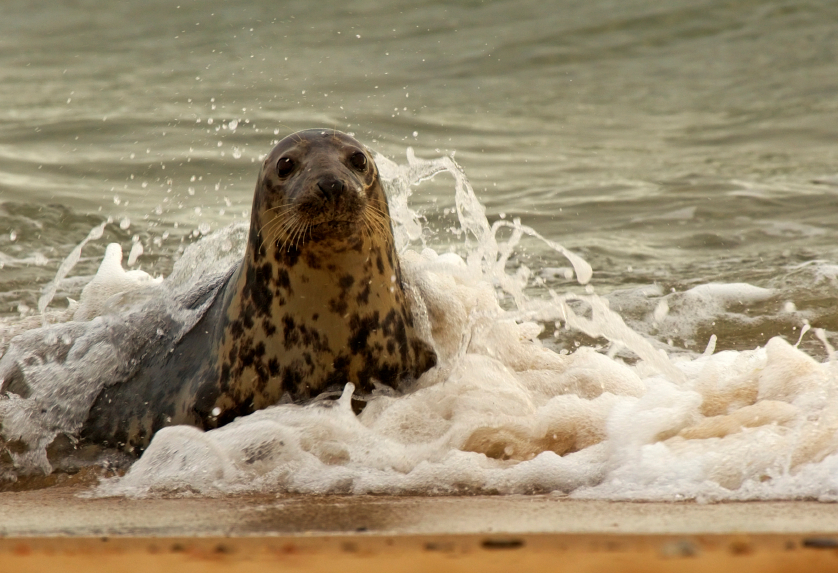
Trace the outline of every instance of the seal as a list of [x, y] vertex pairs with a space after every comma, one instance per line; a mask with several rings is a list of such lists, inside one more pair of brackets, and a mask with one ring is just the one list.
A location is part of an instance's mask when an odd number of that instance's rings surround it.
[[189, 424], [205, 430], [219, 427], [239, 417], [278, 403], [303, 402], [327, 392], [339, 391], [350, 381], [362, 395], [371, 393], [379, 384], [398, 389], [436, 364], [436, 354], [417, 334], [394, 242], [388, 203], [371, 153], [351, 136], [333, 130], [315, 129], [295, 133], [282, 140], [263, 161], [255, 191], [245, 256], [218, 288], [198, 297], [215, 297], [200, 321], [170, 348], [154, 348], [132, 378], [104, 388], [95, 400], [79, 438], [136, 454], [143, 451], [156, 431], [168, 425]]

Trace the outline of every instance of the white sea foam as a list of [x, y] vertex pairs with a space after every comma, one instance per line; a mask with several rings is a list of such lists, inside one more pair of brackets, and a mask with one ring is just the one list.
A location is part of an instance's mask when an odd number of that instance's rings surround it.
[[[713, 353], [715, 338], [703, 354], [680, 352], [669, 356], [659, 344], [629, 328], [611, 307], [632, 297], [563, 294], [553, 291], [539, 298], [526, 289], [539, 271], [508, 264], [521, 237], [536, 232], [516, 221], [491, 225], [461, 170], [449, 157], [425, 162], [409, 153], [407, 166], [376, 158], [388, 188], [401, 256], [420, 327], [438, 351], [439, 365], [422, 376], [404, 396], [380, 394], [356, 417], [351, 410], [351, 383], [337, 402], [274, 406], [207, 433], [187, 426], [163, 429], [124, 477], [105, 480], [95, 494], [139, 496], [160, 493], [219, 494], [252, 491], [387, 493], [562, 492], [579, 498], [698, 500], [811, 498], [838, 500], [838, 367], [833, 363], [819, 363], [778, 337], [759, 349]], [[111, 294], [108, 312], [123, 304], [134, 313], [168, 313], [188, 328], [191, 315], [176, 306], [156, 306], [154, 301], [186, 292], [196, 276], [218, 276], [239, 256], [245, 230], [237, 227], [216, 232], [187, 251], [167, 281], [124, 298]], [[26, 442], [38, 446], [37, 437], [71, 432], [85, 405], [73, 410], [75, 418], [56, 415], [36, 428], [14, 426], [38, 417], [36, 409], [59, 387], [63, 396], [73, 396], [80, 379], [47, 370], [56, 362], [43, 350], [39, 355], [38, 400], [12, 396], [0, 402], [4, 439], [27, 434]], [[465, 234], [456, 251], [441, 253], [425, 244], [421, 220], [409, 206], [411, 187], [444, 171], [454, 177], [456, 210]], [[776, 293], [749, 285], [708, 285], [669, 295], [651, 286], [634, 294], [650, 301], [650, 315], [659, 323], [696, 314], [705, 319], [729, 305], [764, 300]], [[541, 340], [544, 323], [604, 337], [635, 359], [629, 363], [583, 346], [571, 354], [554, 353]], [[556, 243], [547, 243], [568, 258], [579, 283], [591, 281], [591, 267]], [[17, 352], [16, 366], [33, 353], [20, 339], [0, 362], [0, 377], [9, 372], [9, 352]], [[86, 323], [66, 323], [63, 328], [109, 321], [107, 314]], [[44, 332], [32, 331], [46, 347]]]

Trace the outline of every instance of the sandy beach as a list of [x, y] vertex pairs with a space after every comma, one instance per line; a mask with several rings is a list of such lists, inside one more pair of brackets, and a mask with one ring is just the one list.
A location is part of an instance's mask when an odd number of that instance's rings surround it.
[[811, 502], [761, 502], [702, 505], [693, 503], [623, 503], [573, 500], [552, 496], [401, 497], [355, 496], [261, 496], [132, 500], [121, 498], [93, 499], [83, 497], [88, 490], [75, 486], [32, 491], [0, 493], [0, 571], [100, 571], [120, 569], [168, 571], [359, 571], [508, 571], [513, 569], [579, 571], [834, 571], [838, 565], [838, 515], [834, 505]]

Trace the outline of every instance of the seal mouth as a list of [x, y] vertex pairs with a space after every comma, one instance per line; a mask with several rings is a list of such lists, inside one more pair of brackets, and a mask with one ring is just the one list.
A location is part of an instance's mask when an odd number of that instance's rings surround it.
[[340, 240], [346, 240], [358, 235], [361, 228], [358, 221], [340, 220], [333, 220], [329, 221], [324, 221], [310, 226], [310, 232], [306, 240], [315, 241], [322, 241], [327, 239]]
[[262, 245], [271, 245], [279, 249], [299, 249], [309, 242], [318, 242], [328, 240], [348, 240], [354, 237], [362, 237], [379, 231], [381, 225], [377, 220], [371, 221], [369, 217], [365, 216], [366, 209], [356, 216], [348, 216], [344, 213], [332, 218], [319, 212], [313, 218], [301, 211], [290, 207], [286, 213], [276, 217], [262, 227], [261, 232], [263, 239]]
[[330, 216], [321, 212], [311, 216], [306, 212], [290, 206], [261, 228], [262, 245], [271, 245], [280, 250], [298, 250], [310, 242], [339, 241], [371, 239], [375, 236], [389, 236], [392, 232], [388, 215], [383, 209], [375, 205], [375, 201], [368, 201], [355, 213], [341, 213]]

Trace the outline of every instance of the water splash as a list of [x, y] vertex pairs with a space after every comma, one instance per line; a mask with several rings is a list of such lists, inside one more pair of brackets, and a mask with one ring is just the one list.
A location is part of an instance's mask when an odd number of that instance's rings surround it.
[[[544, 296], [532, 295], [533, 271], [509, 263], [525, 234], [538, 238], [570, 260], [581, 285], [591, 280], [591, 269], [584, 261], [515, 220], [490, 224], [463, 171], [450, 157], [422, 161], [408, 151], [406, 166], [376, 158], [390, 198], [396, 237], [420, 330], [433, 344], [441, 361], [402, 396], [380, 395], [371, 399], [359, 417], [351, 413], [351, 383], [337, 402], [274, 406], [207, 433], [183, 426], [159, 431], [141, 459], [121, 478], [103, 481], [96, 495], [210, 494], [258, 491], [325, 493], [523, 493], [561, 491], [580, 498], [680, 500], [838, 498], [838, 401], [838, 373], [778, 337], [756, 350], [715, 352], [715, 337], [702, 354], [669, 354], [652, 340], [632, 330], [603, 297], [550, 291]], [[145, 330], [126, 331], [122, 345], [95, 338], [98, 329], [146, 323], [158, 337], [160, 317], [173, 317], [173, 339], [197, 319], [176, 305], [160, 303], [189, 296], [197, 276], [208, 289], [241, 254], [246, 227], [231, 227], [208, 236], [188, 250], [166, 282], [130, 294], [112, 295], [108, 313], [87, 322], [71, 322], [35, 331], [16, 339], [0, 366], [7, 398], [0, 401], [4, 441], [24, 441], [29, 453], [14, 458], [20, 467], [50, 469], [46, 455], [36, 456], [57, 433], [73, 434], [87, 398], [62, 411], [56, 404], [96, 386], [76, 367], [92, 358], [81, 349], [98, 347], [97, 363], [130, 369], [130, 354], [143, 337], [155, 338]], [[408, 204], [414, 187], [441, 173], [452, 174], [461, 254], [439, 253], [424, 241], [422, 219]], [[552, 323], [612, 342], [608, 355], [583, 346], [571, 354], [554, 353], [540, 341], [544, 325]], [[735, 291], [736, 298], [768, 296], [742, 285], [712, 285], [688, 295], [712, 302]], [[15, 372], [23, 372], [29, 393], [16, 393]], [[673, 319], [673, 312], [651, 312], [660, 321]], [[500, 304], [499, 291], [515, 303], [511, 309]], [[618, 357], [629, 350], [637, 361], [626, 362]], [[512, 232], [504, 241], [498, 237], [501, 228]], [[114, 370], [109, 376], [126, 376], [126, 371]]]
[[[533, 229], [524, 225], [517, 218], [513, 222], [499, 221], [490, 226], [486, 217], [485, 209], [476, 196], [462, 168], [449, 156], [428, 160], [418, 159], [411, 147], [406, 151], [408, 166], [399, 166], [384, 156], [376, 155], [376, 161], [390, 198], [391, 213], [396, 224], [396, 245], [401, 252], [410, 244], [422, 238], [422, 227], [419, 215], [407, 206], [412, 187], [445, 171], [454, 177], [455, 183], [454, 196], [457, 216], [462, 229], [466, 234], [463, 247], [468, 254], [467, 261], [469, 265], [487, 271], [511, 287], [510, 294], [515, 294], [516, 289], [507, 283], [504, 268], [509, 256], [520, 240], [522, 234], [527, 234], [538, 238], [551, 248], [565, 256], [573, 267], [580, 284], [587, 284], [592, 276], [592, 269], [588, 263], [559, 244], [543, 237]], [[512, 238], [501, 247], [496, 238], [497, 230], [504, 226], [516, 230]]]
[[84, 240], [80, 242], [62, 262], [57, 272], [55, 277], [44, 289], [44, 291], [38, 302], [38, 309], [42, 316], [45, 327], [46, 321], [45, 311], [52, 300], [61, 282], [68, 274], [80, 259], [82, 249], [89, 241], [100, 239], [108, 222], [104, 222], [93, 228]]

